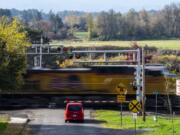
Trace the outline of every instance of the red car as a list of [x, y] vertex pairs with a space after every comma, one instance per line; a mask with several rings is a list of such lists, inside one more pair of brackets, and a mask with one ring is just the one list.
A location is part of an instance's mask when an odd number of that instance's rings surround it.
[[64, 116], [65, 122], [70, 121], [79, 121], [83, 122], [84, 120], [84, 112], [83, 107], [81, 103], [67, 103]]

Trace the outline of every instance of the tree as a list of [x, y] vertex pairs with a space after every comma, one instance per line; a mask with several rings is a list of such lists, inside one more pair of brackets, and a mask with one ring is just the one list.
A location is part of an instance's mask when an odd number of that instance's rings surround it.
[[148, 12], [145, 10], [143, 10], [139, 12], [139, 33], [142, 38], [147, 38], [151, 36], [150, 25], [150, 18]]
[[64, 20], [65, 24], [67, 24], [68, 27], [70, 27], [70, 33], [72, 33], [73, 35], [74, 31], [74, 26], [76, 26], [78, 22], [78, 17], [77, 16], [69, 15], [71, 16], [66, 16]]
[[79, 17], [78, 19], [79, 31], [87, 31], [87, 20], [85, 16], [81, 16], [83, 17]]
[[49, 19], [52, 25], [52, 30], [55, 34], [63, 27], [63, 23], [61, 18], [60, 18], [58, 14], [54, 14], [51, 10], [49, 14]]
[[180, 24], [180, 4], [174, 4], [173, 2], [173, 4], [165, 6], [166, 7], [162, 10], [163, 20], [163, 21], [167, 23], [164, 23], [164, 28], [166, 32], [168, 37], [180, 37], [180, 35], [177, 34], [179, 34]]
[[99, 36], [100, 34], [100, 39], [105, 40], [107, 40], [116, 39], [116, 38], [118, 34], [118, 29], [117, 14], [112, 10], [108, 11], [110, 12], [100, 12], [102, 13], [98, 16], [97, 21], [97, 32]]
[[91, 14], [90, 13], [87, 17], [87, 23], [88, 27], [87, 25], [88, 29], [88, 40], [91, 40], [93, 35], [93, 29], [94, 25], [93, 22], [93, 18]]
[[108, 14], [105, 12], [101, 12], [99, 16], [97, 18], [97, 24], [96, 25], [97, 29], [96, 27], [97, 35], [98, 35], [100, 40], [109, 40], [108, 37], [109, 36], [108, 31], [108, 22], [107, 24], [108, 20]]
[[129, 11], [126, 16], [125, 20], [128, 26], [125, 33], [127, 37], [127, 38], [132, 39], [136, 39], [138, 34], [138, 29], [139, 31], [138, 27], [139, 29], [139, 17], [137, 12], [133, 9], [129, 10]]
[[0, 89], [19, 89], [21, 86], [23, 82], [23, 78], [22, 75], [25, 71], [26, 63], [25, 52], [25, 48], [30, 45], [26, 36], [26, 35], [25, 31], [24, 31], [21, 23], [15, 18], [14, 19], [10, 21], [5, 17], [4, 17], [0, 19]]
[[4, 16], [11, 17], [11, 11], [8, 9], [0, 9], [0, 17]]
[[29, 28], [25, 28], [27, 35], [28, 39], [29, 37], [29, 42], [33, 43], [34, 44], [40, 44], [41, 42], [40, 43], [41, 39], [42, 38], [43, 38], [43, 42], [44, 44], [48, 44], [49, 43], [49, 39], [45, 34], [44, 35], [42, 30], [33, 29]]
[[25, 25], [26, 23], [27, 27], [29, 25], [34, 28], [36, 27], [37, 22], [41, 20], [42, 18], [42, 13], [40, 11], [33, 9], [29, 9], [31, 10], [23, 10], [22, 13], [21, 17], [23, 22], [24, 22]]

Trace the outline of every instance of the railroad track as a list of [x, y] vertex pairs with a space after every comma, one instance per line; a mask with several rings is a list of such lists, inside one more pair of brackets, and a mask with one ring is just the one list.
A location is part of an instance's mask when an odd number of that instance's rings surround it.
[[[27, 95], [29, 96], [21, 95], [1, 95], [0, 98], [0, 109], [7, 109], [36, 108], [60, 108], [65, 107], [67, 101], [70, 102], [81, 102], [86, 107], [100, 109], [119, 109], [119, 105], [116, 100], [116, 95], [82, 95], [84, 96], [78, 95], [75, 96], [71, 95], [41, 95]], [[159, 95], [158, 100], [157, 108], [160, 113], [162, 111], [168, 113], [169, 111], [169, 107], [167, 101], [167, 97], [165, 96], [160, 96]], [[148, 96], [146, 102], [146, 110], [149, 111], [155, 111], [156, 106], [154, 96]], [[180, 114], [180, 98], [178, 97], [173, 97], [172, 95], [171, 100], [172, 106], [172, 110], [177, 113]], [[127, 97], [127, 101], [123, 104], [123, 108], [124, 110], [128, 110], [128, 102], [136, 97], [133, 95], [128, 95]]]

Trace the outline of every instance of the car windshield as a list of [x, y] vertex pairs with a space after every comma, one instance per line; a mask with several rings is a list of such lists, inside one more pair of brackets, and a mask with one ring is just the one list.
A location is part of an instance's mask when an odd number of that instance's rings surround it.
[[80, 111], [81, 110], [81, 106], [77, 105], [70, 105], [68, 108], [69, 111]]

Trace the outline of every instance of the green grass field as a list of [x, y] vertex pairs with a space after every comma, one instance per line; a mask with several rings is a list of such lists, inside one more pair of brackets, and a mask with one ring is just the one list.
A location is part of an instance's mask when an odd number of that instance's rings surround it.
[[101, 46], [115, 46], [126, 47], [130, 47], [135, 41], [138, 45], [142, 46], [146, 46], [145, 45], [156, 47], [162, 49], [169, 49], [180, 50], [180, 39], [178, 40], [150, 40], [134, 41], [89, 41], [87, 40], [88, 36], [88, 33], [86, 32], [75, 32], [74, 34], [76, 38], [80, 39], [80, 41], [73, 41], [69, 40], [61, 41], [54, 41], [51, 43], [56, 44], [60, 44], [66, 46], [70, 46], [77, 47], [82, 46], [86, 47]]
[[7, 123], [9, 119], [10, 118], [6, 115], [0, 115], [0, 134], [2, 134], [2, 133], [7, 127], [8, 123]]
[[88, 32], [75, 32], [74, 35], [75, 37], [81, 40], [87, 40], [88, 38]]
[[[0, 135], [20, 135], [21, 130], [23, 129], [21, 128], [24, 128], [24, 124], [11, 124], [7, 122], [11, 119], [10, 118], [9, 116], [5, 114], [1, 114], [0, 117]], [[22, 135], [29, 135], [29, 130], [30, 129], [26, 128], [25, 129], [21, 134]]]
[[[167, 117], [158, 117], [158, 121], [156, 123], [153, 119], [153, 116], [147, 116], [146, 122], [144, 122], [142, 121], [142, 117], [138, 116], [137, 121], [137, 128], [140, 129], [147, 129], [151, 128], [152, 130], [152, 131], [147, 132], [142, 135], [171, 135], [172, 133], [172, 124], [171, 119], [170, 119]], [[106, 121], [103, 124], [104, 127], [120, 129], [134, 129], [134, 123], [132, 117], [133, 116], [128, 115], [124, 115], [123, 118], [123, 125], [121, 128], [120, 123], [120, 112], [116, 111], [101, 110], [97, 110], [95, 114], [95, 118], [99, 120]], [[174, 135], [180, 135], [180, 117], [174, 119], [174, 128], [175, 130]]]
[[[82, 48], [82, 46], [86, 47], [103, 46], [115, 46], [126, 47], [130, 47], [134, 41], [86, 41], [88, 40], [80, 41], [72, 41], [68, 40], [70, 41], [53, 41], [52, 44], [60, 44], [66, 46], [70, 46], [77, 47], [81, 46]], [[144, 45], [152, 46], [162, 49], [173, 49], [180, 50], [180, 40], [145, 40], [143, 41], [136, 41], [137, 44], [141, 46], [146, 46]]]

